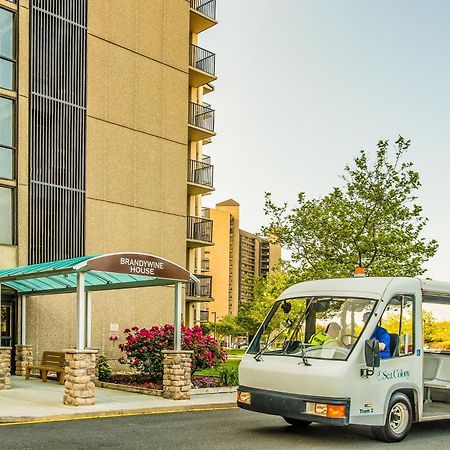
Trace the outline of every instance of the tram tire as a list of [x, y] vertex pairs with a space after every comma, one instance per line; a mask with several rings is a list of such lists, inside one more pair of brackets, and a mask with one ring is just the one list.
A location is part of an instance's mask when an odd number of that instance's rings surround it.
[[412, 407], [409, 399], [404, 393], [395, 393], [390, 400], [387, 412], [385, 424], [382, 426], [372, 427], [372, 432], [376, 439], [386, 442], [398, 442], [404, 439], [410, 430], [412, 425]]
[[287, 417], [283, 417], [283, 418], [288, 424], [293, 426], [297, 428], [304, 428], [310, 425], [313, 422], [309, 421], [300, 419], [296, 419]]

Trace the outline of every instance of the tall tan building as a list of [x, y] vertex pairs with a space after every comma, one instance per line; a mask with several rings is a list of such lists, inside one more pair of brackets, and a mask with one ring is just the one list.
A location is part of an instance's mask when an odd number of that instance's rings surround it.
[[240, 204], [231, 199], [217, 204], [215, 208], [209, 208], [208, 213], [214, 224], [213, 233], [214, 246], [210, 248], [205, 248], [203, 252], [203, 261], [204, 273], [212, 277], [212, 293], [213, 301], [204, 305], [204, 320], [217, 320], [227, 315], [236, 315], [242, 302], [250, 299], [252, 295], [251, 286], [251, 279], [256, 276], [266, 276], [279, 261], [281, 257], [281, 246], [271, 244], [268, 240], [239, 228]]
[[[215, 54], [198, 46], [201, 33], [216, 24], [216, 0], [0, 0], [0, 269], [86, 255], [125, 251], [150, 253], [170, 260], [201, 276], [201, 249], [212, 244], [212, 222], [202, 216], [202, 196], [213, 190], [213, 165], [202, 149], [214, 135], [214, 111], [202, 98], [214, 89], [210, 83], [215, 80]], [[172, 292], [162, 287], [158, 288], [95, 294], [93, 300], [92, 346], [114, 353], [116, 346], [108, 337], [111, 326], [119, 324], [119, 330], [133, 324], [141, 326], [173, 321]], [[73, 347], [75, 336], [74, 315], [75, 301], [72, 295], [30, 297], [27, 303], [27, 327], [30, 341], [37, 355], [43, 351]], [[17, 327], [18, 303], [15, 291], [3, 288], [2, 293], [2, 345], [15, 345], [19, 331]], [[200, 320], [201, 300], [211, 298], [211, 293], [188, 286], [184, 295], [184, 320], [189, 326]]]

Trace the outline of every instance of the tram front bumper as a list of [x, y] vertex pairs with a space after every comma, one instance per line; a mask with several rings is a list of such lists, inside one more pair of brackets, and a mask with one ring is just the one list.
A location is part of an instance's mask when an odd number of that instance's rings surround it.
[[259, 389], [245, 386], [239, 386], [237, 393], [237, 404], [240, 408], [252, 411], [295, 419], [338, 425], [349, 425], [350, 398], [335, 398], [311, 396]]

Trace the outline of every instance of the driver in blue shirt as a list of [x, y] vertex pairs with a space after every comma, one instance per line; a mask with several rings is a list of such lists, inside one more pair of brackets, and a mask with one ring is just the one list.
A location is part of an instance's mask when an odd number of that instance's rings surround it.
[[[382, 359], [391, 358], [390, 345], [390, 335], [385, 328], [381, 327], [382, 326], [377, 325], [370, 339], [375, 339], [379, 341], [380, 357]], [[370, 316], [370, 312], [366, 312], [363, 316], [364, 324], [368, 320]]]

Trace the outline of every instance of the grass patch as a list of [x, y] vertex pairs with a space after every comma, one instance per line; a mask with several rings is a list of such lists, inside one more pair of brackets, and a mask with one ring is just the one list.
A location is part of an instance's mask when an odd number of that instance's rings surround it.
[[246, 350], [244, 349], [240, 349], [234, 348], [232, 349], [228, 349], [227, 351], [228, 355], [237, 356], [244, 356]]
[[[219, 368], [208, 368], [210, 369], [205, 369], [201, 371], [197, 371], [194, 375], [210, 376], [219, 376], [217, 370]], [[238, 368], [240, 363], [240, 359], [229, 359], [222, 365], [218, 367], [222, 367], [233, 368]]]

